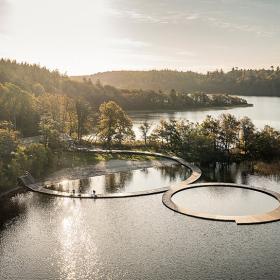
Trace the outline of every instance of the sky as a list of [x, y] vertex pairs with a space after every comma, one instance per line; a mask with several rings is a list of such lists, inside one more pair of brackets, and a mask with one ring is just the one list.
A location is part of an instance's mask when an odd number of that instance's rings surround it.
[[171, 69], [183, 71], [191, 70], [200, 72], [204, 72], [222, 68], [227, 71], [233, 67], [246, 68], [260, 68], [280, 65], [280, 0], [274, 0], [23, 0], [0, 0], [0, 57], [14, 59], [20, 62], [36, 63], [51, 69], [57, 69], [61, 72], [70, 75], [80, 75], [113, 70], [134, 70]]

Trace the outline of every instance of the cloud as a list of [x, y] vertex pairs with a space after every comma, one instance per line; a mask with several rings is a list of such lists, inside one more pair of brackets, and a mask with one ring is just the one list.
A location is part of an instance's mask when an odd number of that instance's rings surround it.
[[149, 23], [164, 24], [171, 23], [175, 24], [194, 20], [198, 19], [201, 16], [197, 13], [187, 12], [168, 12], [164, 14], [152, 13], [144, 13], [134, 10], [109, 9], [109, 13], [112, 15], [118, 17], [127, 18], [136, 21], [140, 22]]
[[241, 24], [239, 23], [231, 22], [224, 20], [222, 18], [208, 17], [207, 17], [203, 19], [208, 22], [217, 27], [231, 31], [240, 31], [245, 32], [252, 33], [258, 36], [259, 37], [271, 37], [275, 34], [275, 30], [265, 30], [263, 27], [256, 25]]
[[[197, 2], [199, 4], [191, 6], [186, 1], [185, 4], [177, 5], [178, 6], [169, 4], [163, 7], [152, 5], [147, 8], [145, 5], [141, 6], [135, 6], [127, 8], [126, 6], [111, 8], [110, 13], [114, 16], [134, 21], [135, 22], [155, 24], [193, 24], [195, 21], [195, 24], [211, 25], [217, 28], [224, 29], [231, 31], [247, 32], [255, 35], [258, 37], [274, 37], [276, 28], [268, 25], [262, 24], [256, 20], [257, 14], [265, 7], [271, 7], [271, 3], [267, 2], [265, 3], [259, 0], [249, 0], [245, 2], [241, 0], [216, 0], [216, 3], [219, 8], [214, 8], [212, 0], [204, 0], [204, 2]], [[248, 15], [244, 16], [244, 11], [248, 11], [253, 10], [252, 15]], [[235, 11], [241, 10], [238, 14]], [[201, 6], [202, 3], [206, 5]]]
[[122, 10], [110, 9], [108, 12], [112, 15], [117, 17], [128, 18], [137, 21], [141, 22], [154, 23], [162, 23], [161, 19], [159, 17], [153, 16], [138, 12], [134, 10]]
[[113, 44], [113, 46], [123, 47], [132, 48], [140, 48], [150, 46], [150, 43], [136, 40], [131, 39], [127, 38], [114, 38], [109, 40], [109, 42]]

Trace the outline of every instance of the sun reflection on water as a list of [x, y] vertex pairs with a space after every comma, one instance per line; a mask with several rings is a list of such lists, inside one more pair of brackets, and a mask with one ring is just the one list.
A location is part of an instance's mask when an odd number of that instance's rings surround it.
[[[94, 233], [93, 229], [88, 227], [86, 222], [87, 220], [86, 214], [81, 207], [81, 203], [73, 200], [63, 200], [60, 206], [63, 213], [61, 221], [58, 227], [58, 238], [60, 247], [59, 252], [60, 260], [59, 258], [60, 279], [66, 279], [70, 280], [79, 279], [93, 279], [92, 270], [92, 266], [97, 265], [97, 250], [96, 243], [94, 242]], [[98, 267], [100, 267], [99, 263]]]

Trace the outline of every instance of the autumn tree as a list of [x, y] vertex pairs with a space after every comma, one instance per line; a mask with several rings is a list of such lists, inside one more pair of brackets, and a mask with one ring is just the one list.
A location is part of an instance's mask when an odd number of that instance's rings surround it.
[[132, 122], [123, 109], [116, 103], [112, 101], [102, 103], [99, 109], [100, 117], [99, 115], [98, 133], [101, 140], [106, 142], [106, 144], [109, 148], [113, 142], [120, 144], [125, 140], [134, 139], [135, 135], [132, 129]]
[[49, 115], [48, 116], [47, 114], [42, 116], [39, 125], [39, 131], [41, 134], [43, 138], [43, 143], [46, 148], [48, 147], [53, 148], [55, 149], [60, 147], [60, 124], [56, 121]]

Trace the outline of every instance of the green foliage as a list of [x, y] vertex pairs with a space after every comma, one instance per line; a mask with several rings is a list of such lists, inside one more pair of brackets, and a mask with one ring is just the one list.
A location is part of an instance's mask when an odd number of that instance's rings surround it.
[[5, 129], [0, 129], [0, 168], [6, 165], [6, 164], [12, 157], [12, 156], [16, 149], [17, 145], [17, 137], [18, 135], [16, 131]]
[[58, 71], [50, 71], [45, 68], [35, 64], [32, 65], [27, 63], [18, 63], [14, 60], [12, 61], [8, 59], [0, 59], [0, 83], [12, 83], [29, 92], [33, 92], [37, 88], [36, 84], [40, 84], [41, 87], [45, 89], [43, 91], [56, 93], [60, 91], [61, 92], [62, 85], [64, 81], [65, 76], [61, 75]]
[[237, 120], [232, 114], [222, 114], [218, 119], [208, 116], [201, 124], [197, 123], [192, 123], [188, 121], [177, 121], [173, 120], [167, 121], [162, 121], [153, 132], [151, 137], [154, 145], [159, 145], [161, 150], [168, 150], [190, 160], [202, 162], [221, 162], [239, 158], [258, 160], [258, 159], [271, 161], [280, 158], [280, 132], [268, 126], [257, 132], [251, 120], [247, 117]]
[[60, 137], [60, 123], [56, 121], [48, 115], [43, 115], [39, 124], [39, 129], [40, 133], [43, 137], [43, 143], [45, 147], [49, 147], [55, 149], [60, 148], [61, 144]]
[[10, 129], [10, 127], [3, 129], [1, 127], [0, 132], [0, 188], [7, 188], [16, 185], [16, 177], [23, 174], [24, 171], [28, 170], [33, 174], [37, 176], [41, 176], [44, 172], [50, 161], [50, 150], [46, 148], [41, 144], [32, 144], [26, 147], [19, 145], [18, 139], [18, 132]]
[[81, 141], [83, 135], [92, 131], [94, 123], [94, 115], [89, 104], [86, 102], [80, 99], [78, 99], [75, 104], [76, 113], [77, 123], [77, 137], [78, 141]]
[[210, 140], [210, 136], [203, 132], [199, 124], [195, 124], [188, 121], [181, 121], [172, 120], [168, 121], [161, 121], [159, 126], [155, 129], [152, 135], [152, 139], [161, 145], [161, 149], [168, 150], [172, 151], [172, 152], [190, 160], [204, 162], [215, 160], [214, 148]]
[[12, 173], [16, 176], [23, 174], [26, 170], [30, 172], [36, 177], [39, 178], [44, 174], [45, 174], [47, 169], [51, 162], [51, 151], [42, 144], [32, 144], [26, 147], [24, 146], [18, 146], [12, 161], [11, 160], [11, 165]]
[[235, 148], [237, 144], [239, 132], [239, 122], [235, 117], [234, 115], [228, 114], [222, 114], [219, 119], [219, 131], [218, 138], [219, 144], [222, 150], [226, 151], [228, 154], [230, 151], [230, 149]]
[[[173, 87], [163, 92], [159, 90], [164, 84], [166, 76], [171, 74], [176, 76], [178, 72], [159, 71], [145, 72], [147, 76], [147, 81], [141, 78], [139, 86], [133, 87], [129, 90], [125, 89], [120, 89], [107, 85], [102, 85], [98, 79], [94, 79], [94, 83], [89, 79], [83, 77], [80, 81], [72, 80], [67, 76], [61, 75], [56, 71], [50, 71], [37, 65], [23, 64], [16, 63], [16, 61], [4, 60], [0, 61], [0, 83], [13, 83], [23, 90], [28, 92], [34, 96], [43, 96], [47, 93], [58, 95], [65, 95], [73, 99], [84, 99], [93, 108], [98, 108], [103, 102], [107, 102], [111, 100], [116, 102], [125, 109], [133, 110], [156, 109], [185, 109], [191, 107], [241, 105], [247, 103], [243, 100], [222, 94], [215, 96], [205, 94], [206, 89], [188, 87], [193, 83], [191, 79], [195, 79], [201, 75], [195, 73], [187, 72], [192, 77], [184, 80], [185, 86], [181, 88], [176, 87], [176, 83], [170, 83]], [[156, 75], [161, 73], [159, 86], [155, 87], [151, 86], [146, 88], [145, 85], [149, 83], [149, 75]], [[185, 73], [181, 72], [179, 77], [183, 78]], [[211, 91], [211, 93], [226, 92], [225, 91]], [[130, 79], [133, 84], [136, 80]], [[178, 89], [169, 92], [173, 88]], [[145, 87], [145, 91], [140, 89]], [[126, 88], [130, 88], [128, 84]]]
[[125, 138], [127, 140], [134, 139], [134, 133], [132, 129], [132, 122], [125, 112], [123, 111], [121, 107], [114, 102], [110, 101], [101, 105], [99, 109], [100, 113], [98, 131], [99, 136], [101, 140], [106, 142], [106, 144], [110, 147], [112, 143], [116, 143], [121, 144]]
[[271, 161], [274, 159], [279, 159], [280, 157], [280, 132], [274, 129], [269, 126], [265, 126], [264, 129], [256, 133], [254, 142], [251, 149], [254, 156], [254, 158], [268, 160], [266, 161]]
[[0, 120], [5, 120], [11, 122], [16, 130], [20, 130], [23, 135], [31, 135], [35, 133], [36, 129], [36, 122], [38, 122], [38, 115], [36, 111], [35, 104], [35, 100], [33, 96], [29, 93], [21, 89], [17, 86], [9, 83], [0, 84]]

